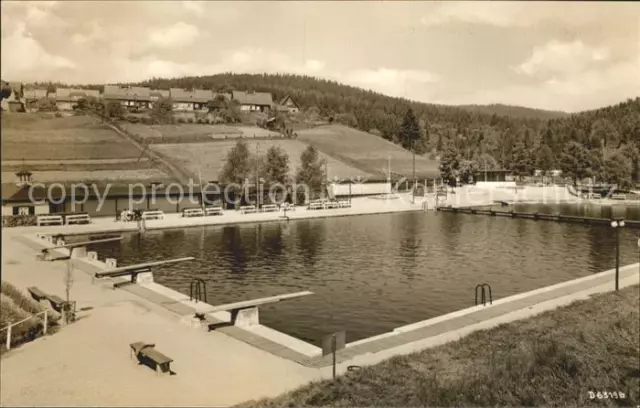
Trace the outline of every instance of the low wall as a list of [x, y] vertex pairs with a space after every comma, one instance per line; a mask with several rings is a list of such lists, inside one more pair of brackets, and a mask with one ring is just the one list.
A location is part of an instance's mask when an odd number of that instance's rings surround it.
[[489, 182], [487, 182], [483, 181], [480, 181], [476, 182], [475, 186], [479, 188], [515, 188], [516, 186], [516, 182], [514, 181]]

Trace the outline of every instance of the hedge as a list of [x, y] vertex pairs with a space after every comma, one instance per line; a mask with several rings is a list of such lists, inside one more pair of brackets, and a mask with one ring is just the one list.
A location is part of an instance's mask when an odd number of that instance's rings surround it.
[[37, 217], [34, 215], [11, 215], [9, 216], [3, 216], [3, 227], [11, 227], [32, 226], [37, 226]]

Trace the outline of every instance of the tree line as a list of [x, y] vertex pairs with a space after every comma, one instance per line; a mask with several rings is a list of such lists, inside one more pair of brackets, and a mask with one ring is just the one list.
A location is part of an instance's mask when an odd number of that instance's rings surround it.
[[[286, 151], [279, 146], [271, 145], [264, 155], [251, 152], [246, 142], [240, 138], [236, 144], [227, 154], [224, 166], [219, 178], [222, 184], [236, 186], [236, 191], [232, 192], [243, 200], [245, 192], [240, 186], [252, 185], [256, 186], [261, 185], [268, 189], [274, 186], [279, 186], [281, 191], [273, 191], [280, 197], [275, 197], [279, 200], [289, 195], [292, 199], [294, 194], [297, 202], [305, 202], [306, 198], [315, 198], [322, 195], [327, 176], [323, 169], [324, 161], [320, 159], [318, 150], [310, 145], [301, 153], [300, 164], [294, 176], [290, 177], [290, 160]], [[301, 190], [291, 191], [294, 184], [308, 188], [309, 197], [304, 197], [305, 191]]]

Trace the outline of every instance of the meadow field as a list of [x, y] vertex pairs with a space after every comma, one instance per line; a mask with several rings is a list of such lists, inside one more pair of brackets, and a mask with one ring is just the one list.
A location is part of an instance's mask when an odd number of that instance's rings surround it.
[[157, 168], [154, 163], [141, 156], [141, 152], [132, 143], [104, 125], [99, 119], [87, 115], [57, 117], [53, 114], [41, 113], [21, 113], [2, 115], [2, 172], [3, 182], [10, 182], [16, 180], [15, 173], [23, 169], [31, 171], [35, 182], [77, 182], [89, 180], [93, 181], [168, 180], [168, 176]]
[[[204, 182], [217, 180], [224, 166], [228, 151], [236, 145], [237, 140], [228, 140], [203, 143], [161, 144], [151, 144], [152, 149], [163, 155], [166, 159], [171, 160], [177, 165], [183, 168], [196, 177], [199, 168]], [[263, 156], [271, 146], [279, 146], [289, 154], [289, 172], [293, 177], [300, 164], [300, 155], [308, 145], [297, 140], [283, 139], [273, 139], [259, 140], [247, 139], [249, 150], [253, 155], [257, 151]], [[341, 179], [358, 178], [370, 178], [369, 174], [320, 152], [320, 160], [326, 159], [329, 178], [337, 177]]]
[[[378, 136], [341, 125], [328, 125], [298, 131], [298, 140], [312, 145], [321, 151], [343, 162], [357, 167], [361, 170], [380, 177], [386, 177], [390, 160], [391, 172], [410, 177], [413, 173], [413, 157], [412, 153]], [[415, 162], [417, 177], [435, 177], [438, 173], [438, 163], [421, 156], [416, 156]]]
[[119, 123], [120, 127], [140, 141], [143, 142], [160, 143], [202, 143], [214, 140], [219, 140], [245, 138], [260, 138], [281, 137], [278, 133], [257, 127], [243, 126], [196, 124], [151, 125], [127, 123], [123, 121]]

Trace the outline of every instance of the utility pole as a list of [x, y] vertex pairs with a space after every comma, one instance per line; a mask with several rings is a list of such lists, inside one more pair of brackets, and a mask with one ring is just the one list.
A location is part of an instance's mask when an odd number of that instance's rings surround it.
[[417, 182], [416, 179], [415, 159], [415, 139], [412, 138], [412, 142], [411, 144], [413, 156], [413, 177], [414, 183], [412, 191], [412, 204], [416, 203], [415, 202], [415, 196], [416, 190], [415, 192]]
[[256, 143], [256, 155], [255, 159], [256, 189], [256, 208], [260, 209], [260, 201], [258, 193], [259, 193], [259, 143]]

